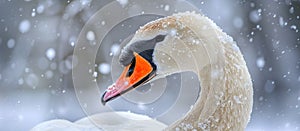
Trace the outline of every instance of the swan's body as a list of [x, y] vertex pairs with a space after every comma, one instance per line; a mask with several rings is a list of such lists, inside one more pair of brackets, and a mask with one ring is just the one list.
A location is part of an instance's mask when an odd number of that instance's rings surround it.
[[88, 131], [134, 131], [139, 129], [143, 129], [143, 131], [153, 131], [160, 130], [167, 127], [166, 125], [143, 115], [134, 114], [129, 112], [106, 112], [108, 113], [104, 113], [98, 114], [81, 119], [73, 123], [69, 121], [65, 120], [53, 120], [42, 123], [30, 130], [33, 131], [83, 131], [81, 130]]
[[[138, 79], [137, 82], [144, 82], [165, 76], [176, 72], [191, 71], [197, 74], [201, 85], [201, 91], [198, 99], [193, 107], [186, 116], [166, 128], [166, 130], [173, 130], [177, 129], [182, 130], [186, 129], [209, 130], [232, 130], [237, 131], [244, 130], [249, 120], [252, 109], [253, 93], [251, 78], [242, 55], [239, 49], [234, 41], [208, 18], [202, 15], [187, 12], [177, 14], [151, 22], [140, 28], [129, 43], [125, 47], [121, 54], [120, 61], [126, 68], [123, 73], [116, 83], [116, 84], [109, 88], [103, 96], [104, 103], [125, 92], [131, 86], [137, 87], [135, 83], [130, 81], [136, 80], [135, 75], [141, 76], [137, 72], [146, 73], [142, 77], [147, 76], [147, 79]], [[146, 71], [139, 69], [139, 61], [144, 62], [146, 57], [150, 64], [147, 64]], [[135, 69], [140, 71], [133, 71], [128, 77], [128, 73], [134, 57]], [[148, 54], [143, 54], [143, 51], [153, 49], [151, 60]], [[130, 79], [132, 73], [134, 78]], [[153, 70], [149, 69], [152, 65]], [[128, 84], [122, 84], [126, 81]], [[155, 75], [152, 74], [155, 70]]]

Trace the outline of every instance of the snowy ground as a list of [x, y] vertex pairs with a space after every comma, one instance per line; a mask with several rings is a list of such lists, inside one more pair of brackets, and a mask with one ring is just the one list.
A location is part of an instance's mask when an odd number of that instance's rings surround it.
[[[57, 118], [75, 121], [89, 114], [111, 110], [119, 110], [143, 113], [167, 123], [171, 123], [186, 113], [197, 97], [198, 88], [184, 88], [182, 97], [177, 97], [180, 92], [176, 85], [182, 84], [191, 87], [198, 84], [194, 74], [189, 73], [177, 74], [137, 90], [137, 92], [147, 92], [155, 85], [166, 85], [167, 81], [174, 84], [167, 85], [166, 91], [162, 98], [155, 103], [146, 104], [142, 101], [134, 103], [135, 98], [125, 99], [125, 98], [114, 101], [109, 104], [110, 108], [106, 107], [100, 108], [96, 106], [99, 102], [100, 96], [88, 95], [84, 97], [76, 96], [72, 80], [72, 62], [76, 65], [77, 59], [72, 56], [80, 32], [85, 24], [94, 13], [112, 1], [101, 0], [18, 0], [0, 0], [0, 118], [0, 130], [28, 130], [40, 122]], [[300, 130], [300, 48], [300, 35], [299, 31], [300, 25], [300, 2], [287, 0], [257, 1], [248, 2], [235, 0], [223, 1], [212, 0], [206, 1], [190, 0], [200, 11], [216, 22], [221, 28], [235, 39], [243, 53], [253, 79], [254, 87], [254, 104], [252, 118], [247, 130], [251, 131], [286, 130]], [[110, 74], [120, 71], [111, 64], [118, 54], [121, 42], [137, 29], [141, 25], [161, 16], [151, 15], [145, 15], [120, 21], [104, 38], [98, 51], [96, 58], [95, 69], [86, 70], [95, 78], [101, 91], [111, 84], [115, 76]], [[130, 6], [134, 7], [126, 12], [130, 15], [138, 13], [143, 15], [143, 8], [136, 5], [130, 5], [130, 0], [118, 0], [116, 1], [123, 8]], [[100, 42], [92, 29], [84, 35], [91, 47]], [[173, 5], [167, 2], [163, 4], [157, 4], [157, 8], [167, 12], [174, 10]], [[111, 22], [99, 19], [99, 26], [106, 26]], [[176, 98], [180, 98], [178, 104], [174, 106]], [[110, 13], [111, 17], [114, 17], [114, 13]]]

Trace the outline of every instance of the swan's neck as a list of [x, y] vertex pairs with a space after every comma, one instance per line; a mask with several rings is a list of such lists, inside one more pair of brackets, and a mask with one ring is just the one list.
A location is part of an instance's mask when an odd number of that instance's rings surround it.
[[185, 117], [179, 120], [168, 127], [171, 130], [178, 129], [182, 130], [187, 129], [212, 130], [244, 130], [249, 120], [252, 106], [252, 83], [243, 57], [235, 42], [233, 42], [232, 38], [213, 26], [206, 27], [206, 31], [201, 31], [193, 26], [193, 28], [188, 28], [193, 32], [182, 32], [182, 34], [189, 34], [180, 38], [167, 37], [166, 43], [157, 44], [155, 60], [158, 62], [158, 74], [169, 74], [180, 71], [192, 71], [197, 74], [201, 85], [201, 91], [198, 99], [193, 107]]
[[[170, 125], [168, 129], [172, 130], [176, 129], [188, 129], [213, 130], [244, 130], [249, 120], [252, 107], [252, 85], [250, 76], [243, 57], [235, 43], [229, 39], [223, 42], [218, 39], [209, 39], [211, 40], [202, 41], [202, 45], [196, 45], [191, 48], [185, 44], [186, 49], [178, 52], [173, 50], [171, 55], [177, 68], [182, 71], [189, 70], [195, 72], [198, 76], [201, 86], [201, 91], [198, 99], [193, 107], [185, 117]], [[225, 34], [218, 34], [222, 36], [229, 37]], [[203, 45], [203, 43], [210, 43], [210, 45]], [[184, 49], [182, 46], [180, 49]]]
[[146, 36], [150, 37], [155, 34], [167, 33], [168, 34], [164, 41], [155, 45], [154, 56], [154, 61], [158, 68], [157, 71], [158, 75], [168, 75], [176, 72], [189, 71], [195, 72], [198, 76], [201, 86], [201, 91], [198, 99], [192, 108], [185, 117], [170, 125], [166, 130], [176, 130], [174, 129], [185, 130], [193, 129], [202, 130], [244, 130], [249, 120], [252, 109], [252, 99], [253, 92], [251, 79], [246, 64], [240, 51], [236, 44], [231, 37], [224, 33], [210, 20], [206, 17], [201, 15], [189, 13], [184, 13], [182, 14], [178, 14], [155, 21], [146, 25], [137, 32], [136, 38], [142, 38]]

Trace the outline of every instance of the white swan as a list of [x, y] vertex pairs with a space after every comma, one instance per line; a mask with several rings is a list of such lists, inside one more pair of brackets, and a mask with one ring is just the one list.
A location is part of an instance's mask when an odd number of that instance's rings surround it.
[[[166, 128], [163, 124], [159, 123], [155, 120], [150, 119], [149, 124], [157, 123], [156, 129], [177, 130], [224, 130], [237, 131], [245, 129], [249, 120], [252, 109], [253, 99], [253, 92], [251, 79], [246, 64], [240, 51], [235, 42], [214, 23], [209, 19], [203, 15], [187, 12], [172, 15], [149, 23], [139, 29], [129, 43], [123, 49], [120, 56], [120, 63], [125, 66], [124, 70], [119, 79], [112, 86], [107, 89], [102, 98], [102, 102], [105, 103], [128, 91], [134, 87], [136, 88], [145, 83], [165, 76], [174, 73], [186, 71], [191, 71], [197, 74], [201, 85], [201, 91], [198, 99], [192, 109], [188, 112], [186, 116], [180, 119]], [[132, 126], [131, 130], [147, 130], [148, 127], [142, 126], [137, 129], [139, 122]], [[98, 116], [100, 124], [108, 118]], [[115, 125], [115, 129], [122, 129], [122, 126]], [[106, 121], [119, 121], [109, 119]], [[141, 125], [146, 124], [141, 121]], [[130, 121], [130, 117], [126, 117]]]

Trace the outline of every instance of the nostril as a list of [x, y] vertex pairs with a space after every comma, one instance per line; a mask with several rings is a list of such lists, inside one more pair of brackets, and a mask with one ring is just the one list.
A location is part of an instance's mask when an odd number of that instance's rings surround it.
[[132, 60], [132, 62], [130, 66], [126, 75], [128, 77], [129, 77], [133, 74], [136, 62], [134, 57]]
[[132, 75], [133, 71], [132, 67], [131, 69], [130, 67], [129, 69], [126, 76], [129, 77]]

